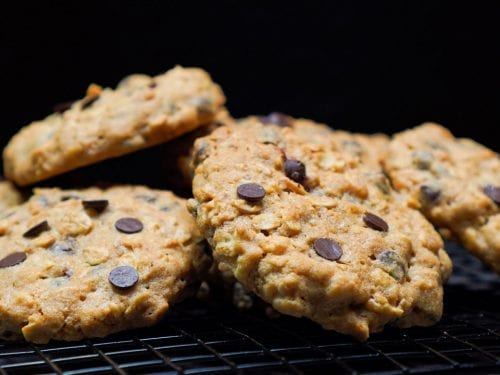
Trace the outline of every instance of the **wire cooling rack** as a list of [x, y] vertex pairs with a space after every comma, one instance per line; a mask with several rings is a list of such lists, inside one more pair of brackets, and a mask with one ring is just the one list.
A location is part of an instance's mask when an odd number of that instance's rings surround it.
[[57, 342], [46, 345], [38, 345], [0, 341], [0, 374], [181, 374], [223, 374], [227, 373], [262, 374], [303, 374], [316, 373], [353, 374], [411, 374], [415, 373], [500, 374], [500, 307], [496, 304], [499, 294], [500, 278], [483, 267], [480, 262], [452, 243], [446, 244], [455, 264], [454, 272], [446, 288], [444, 318], [436, 326], [428, 328], [414, 328], [403, 330], [389, 327], [382, 333], [373, 335], [365, 344], [346, 336], [323, 330], [311, 321], [282, 316], [271, 320], [258, 312], [238, 312], [228, 306], [207, 306], [195, 301], [187, 302], [172, 310], [162, 323], [152, 328], [126, 332], [106, 338], [71, 343]]

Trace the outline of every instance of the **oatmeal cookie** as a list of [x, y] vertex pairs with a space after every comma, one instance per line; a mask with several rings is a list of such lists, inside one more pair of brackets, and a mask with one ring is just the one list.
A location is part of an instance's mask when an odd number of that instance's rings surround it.
[[125, 154], [170, 140], [212, 121], [226, 100], [219, 86], [212, 82], [208, 74], [201, 69], [177, 67], [155, 78], [142, 75], [134, 75], [126, 79], [114, 90], [108, 88], [104, 89], [94, 84], [90, 85], [85, 98], [74, 103], [64, 113], [54, 113], [45, 119], [28, 125], [15, 135], [4, 150], [4, 169], [6, 177], [22, 186], [34, 183], [76, 168]]
[[395, 195], [379, 167], [374, 168], [362, 160], [358, 152], [347, 152], [341, 138], [327, 127], [307, 120], [295, 120], [289, 117], [269, 120], [268, 116], [262, 118], [253, 117], [229, 127], [221, 127], [208, 136], [197, 140], [194, 151], [198, 155], [193, 183], [194, 198], [187, 204], [210, 245], [221, 272], [230, 272], [245, 287], [272, 305], [278, 312], [299, 317], [307, 317], [323, 326], [365, 340], [370, 333], [380, 331], [389, 322], [401, 327], [432, 325], [440, 319], [442, 312], [443, 282], [450, 273], [451, 263], [443, 248], [443, 242], [432, 226], [418, 211], [409, 208]]
[[203, 240], [192, 218], [185, 207], [185, 201], [166, 191], [153, 190], [143, 187], [122, 186], [103, 190], [93, 188], [82, 190], [38, 189], [30, 200], [13, 211], [11, 215], [0, 220], [0, 337], [11, 339], [23, 338], [34, 343], [45, 343], [52, 339], [63, 340], [77, 340], [88, 337], [101, 337], [121, 330], [152, 325], [163, 317], [171, 304], [182, 298], [194, 287], [208, 265], [208, 258], [204, 253]]
[[456, 138], [444, 127], [431, 123], [427, 123], [395, 135], [390, 143], [388, 156], [384, 164], [386, 172], [390, 177], [396, 190], [407, 196], [409, 205], [422, 211], [425, 216], [445, 233], [449, 233], [460, 240], [462, 244], [498, 273], [500, 272], [500, 160], [497, 153], [469, 139]]

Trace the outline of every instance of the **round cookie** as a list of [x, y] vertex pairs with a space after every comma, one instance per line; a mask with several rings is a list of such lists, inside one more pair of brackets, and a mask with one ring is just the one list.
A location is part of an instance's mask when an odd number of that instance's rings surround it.
[[374, 170], [355, 153], [345, 152], [339, 138], [328, 128], [310, 121], [289, 119], [288, 123], [282, 124], [258, 118], [250, 118], [231, 127], [221, 127], [208, 136], [196, 141], [194, 152], [198, 154], [193, 185], [194, 198], [187, 203], [212, 248], [213, 254], [222, 272], [231, 272], [239, 282], [284, 314], [307, 317], [323, 326], [364, 340], [373, 332], [380, 331], [389, 321], [400, 327], [431, 325], [440, 319], [442, 312], [443, 282], [451, 271], [451, 262], [444, 251], [441, 238], [418, 211], [406, 207], [381, 181], [385, 178], [379, 169]]
[[125, 154], [173, 139], [213, 120], [219, 109], [224, 104], [225, 98], [219, 86], [212, 82], [208, 74], [201, 69], [177, 67], [155, 78], [142, 75], [132, 75], [120, 83], [117, 89], [103, 89], [96, 85], [90, 85], [85, 98], [76, 102], [68, 109], [62, 113], [55, 113], [40, 121], [34, 122], [24, 128], [12, 138], [4, 151], [4, 174], [11, 180], [22, 186], [34, 183], [76, 168]]
[[[386, 155], [389, 137], [383, 134], [376, 134], [370, 135], [354, 133], [338, 130], [334, 130], [336, 144], [342, 148], [342, 152], [346, 152], [352, 156], [359, 159], [360, 163], [365, 164], [374, 169], [381, 170], [381, 162]], [[233, 303], [238, 309], [246, 310], [254, 305], [253, 293], [249, 292], [241, 283], [237, 282], [231, 272], [219, 272], [218, 263], [214, 260], [208, 272], [207, 279], [210, 285], [217, 287], [223, 287], [227, 293], [232, 295]], [[301, 137], [310, 138], [313, 143], [315, 138], [330, 137], [333, 131], [327, 126], [307, 121], [301, 121], [301, 126], [296, 129]], [[280, 126], [292, 126], [295, 120], [290, 116], [277, 112], [273, 112], [266, 116], [250, 117], [239, 121], [262, 121], [268, 124], [276, 124]], [[179, 163], [184, 176], [189, 176], [189, 186], [193, 178], [195, 165], [199, 162], [199, 157], [203, 158], [203, 147], [199, 147], [196, 154], [191, 147], [189, 157], [182, 159], [185, 163]], [[208, 135], [220, 126], [233, 126], [238, 120], [233, 119], [228, 113], [221, 111], [216, 120], [211, 126], [202, 128], [196, 130], [197, 138]], [[383, 184], [385, 188], [390, 189], [390, 186], [384, 175], [380, 172], [369, 172], [370, 176]], [[205, 134], [200, 132], [207, 128]]]
[[22, 197], [20, 193], [14, 186], [11, 182], [2, 179], [0, 175], [0, 216], [7, 209], [14, 206], [19, 205], [22, 201]]
[[166, 191], [153, 190], [143, 187], [124, 186], [101, 190], [96, 188], [70, 191], [55, 189], [38, 189], [29, 201], [15, 209], [11, 215], [0, 221], [0, 337], [8, 339], [24, 338], [34, 343], [45, 343], [52, 339], [63, 340], [77, 340], [88, 337], [101, 337], [121, 330], [152, 325], [163, 317], [171, 304], [184, 297], [208, 266], [208, 259], [204, 252], [203, 240], [191, 216], [185, 207], [185, 201]]
[[457, 139], [444, 127], [430, 122], [415, 128], [396, 134], [390, 143], [389, 152], [384, 168], [390, 177], [395, 189], [407, 196], [410, 205], [421, 210], [430, 221], [461, 241], [465, 247], [480, 258], [498, 273], [500, 272], [500, 160], [497, 153], [469, 139]]

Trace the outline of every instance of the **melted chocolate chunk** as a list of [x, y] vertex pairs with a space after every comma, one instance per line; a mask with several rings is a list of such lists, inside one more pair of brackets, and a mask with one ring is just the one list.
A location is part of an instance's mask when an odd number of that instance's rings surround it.
[[300, 183], [303, 182], [306, 176], [306, 172], [305, 165], [300, 161], [291, 159], [287, 159], [284, 166], [286, 176], [295, 181]]
[[27, 259], [27, 255], [23, 252], [16, 252], [8, 255], [2, 259], [0, 261], [0, 268], [4, 268], [14, 266], [23, 262]]
[[43, 232], [46, 231], [50, 230], [49, 223], [45, 220], [34, 226], [28, 230], [23, 234], [23, 237], [28, 238], [34, 238], [36, 237]]
[[442, 192], [438, 189], [427, 185], [422, 185], [420, 188], [421, 195], [424, 201], [426, 202], [433, 203], [438, 201]]
[[238, 186], [237, 191], [238, 196], [243, 199], [250, 202], [257, 202], [263, 199], [266, 193], [262, 186], [254, 183], [247, 183]]
[[363, 221], [371, 228], [376, 230], [381, 231], [387, 232], [389, 228], [387, 223], [381, 218], [378, 216], [368, 212], [366, 212], [363, 217]]
[[498, 186], [490, 185], [486, 185], [483, 189], [484, 194], [486, 195], [492, 200], [496, 203], [499, 204], [500, 202], [500, 187]]
[[334, 240], [326, 238], [319, 238], [314, 241], [313, 247], [317, 254], [322, 257], [328, 260], [334, 261], [340, 259], [343, 253], [341, 246]]
[[110, 273], [108, 279], [111, 284], [115, 287], [121, 289], [127, 289], [132, 287], [138, 282], [139, 276], [135, 268], [128, 266], [120, 266], [113, 269]]
[[84, 200], [83, 199], [82, 204], [85, 209], [92, 209], [99, 213], [103, 212], [108, 206], [109, 205], [109, 201], [104, 199], [101, 200]]
[[116, 221], [115, 224], [115, 228], [119, 231], [123, 233], [130, 234], [141, 232], [143, 229], [143, 224], [137, 219], [129, 217], [125, 218], [122, 218]]

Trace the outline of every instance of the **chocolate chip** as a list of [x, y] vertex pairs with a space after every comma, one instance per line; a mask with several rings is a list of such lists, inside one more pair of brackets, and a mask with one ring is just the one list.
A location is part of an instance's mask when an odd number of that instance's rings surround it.
[[108, 200], [103, 199], [101, 200], [84, 200], [83, 199], [82, 204], [85, 209], [92, 209], [99, 213], [100, 213], [105, 210], [108, 206], [109, 202]]
[[259, 119], [262, 123], [267, 124], [272, 124], [277, 125], [283, 127], [291, 127], [292, 123], [292, 118], [289, 116], [282, 113], [277, 112], [273, 112], [266, 116], [260, 116]]
[[157, 87], [157, 83], [153, 81], [152, 83], [151, 81], [148, 85], [149, 88], [155, 88]]
[[264, 198], [266, 192], [262, 186], [254, 183], [245, 183], [237, 187], [237, 193], [239, 197], [247, 201], [251, 202], [255, 202], [259, 201]]
[[115, 227], [118, 231], [129, 234], [140, 232], [143, 230], [143, 224], [138, 220], [134, 218], [128, 217], [126, 218], [122, 218], [116, 221], [115, 223]]
[[341, 246], [334, 240], [326, 238], [319, 238], [314, 241], [313, 247], [317, 254], [322, 257], [328, 260], [334, 261], [340, 259], [343, 253]]
[[371, 228], [376, 230], [381, 231], [387, 232], [389, 228], [387, 223], [381, 218], [378, 216], [368, 212], [366, 212], [363, 217], [363, 221]]
[[399, 281], [403, 280], [405, 276], [406, 272], [406, 266], [405, 262], [401, 256], [392, 250], [388, 250], [381, 253], [377, 256], [377, 265], [390, 275], [395, 279]]
[[65, 195], [61, 197], [61, 201], [66, 201], [71, 199], [75, 199], [76, 200], [80, 199], [80, 197], [76, 195]]
[[83, 99], [81, 103], [81, 110], [84, 110], [90, 107], [95, 101], [99, 99], [99, 95], [95, 95], [97, 96], [89, 96]]
[[442, 192], [438, 189], [427, 185], [422, 185], [420, 188], [421, 195], [424, 201], [427, 202], [431, 203], [436, 202], [439, 198]]
[[23, 234], [23, 237], [28, 238], [32, 238], [36, 237], [43, 232], [46, 231], [50, 230], [50, 228], [47, 221], [45, 220], [34, 226], [28, 230]]
[[137, 273], [136, 269], [130, 266], [120, 266], [113, 269], [110, 273], [108, 279], [111, 284], [116, 287], [120, 289], [125, 289], [133, 287], [138, 281], [139, 277], [138, 273]]
[[484, 194], [488, 196], [489, 198], [495, 202], [495, 203], [500, 204], [500, 187], [488, 184], [483, 189]]
[[0, 268], [4, 268], [14, 266], [23, 262], [27, 259], [27, 255], [23, 252], [16, 252], [8, 255], [2, 259], [0, 261]]
[[300, 183], [301, 182], [305, 179], [306, 175], [306, 171], [305, 166], [301, 161], [291, 159], [287, 159], [284, 166], [286, 176], [295, 181]]
[[64, 102], [58, 103], [53, 106], [53, 110], [54, 112], [63, 113], [69, 109], [70, 109], [74, 102], [75, 101], [66, 101], [68, 102]]

